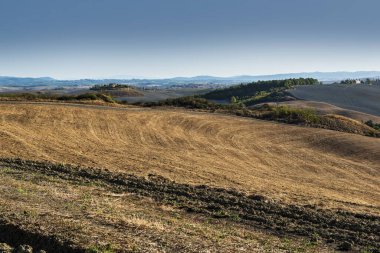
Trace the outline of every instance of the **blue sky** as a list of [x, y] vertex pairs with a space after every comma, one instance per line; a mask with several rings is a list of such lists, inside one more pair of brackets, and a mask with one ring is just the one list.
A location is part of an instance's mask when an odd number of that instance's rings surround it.
[[0, 0], [0, 75], [17, 76], [51, 76], [57, 78], [111, 77], [116, 76], [164, 77], [206, 75], [229, 76], [244, 74], [270, 74], [286, 72], [380, 70], [380, 14], [380, 1], [376, 0], [133, 0]]

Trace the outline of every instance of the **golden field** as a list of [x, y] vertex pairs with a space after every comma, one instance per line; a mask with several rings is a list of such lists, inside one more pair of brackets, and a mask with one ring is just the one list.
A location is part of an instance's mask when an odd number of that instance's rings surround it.
[[249, 193], [261, 194], [274, 199], [291, 203], [315, 205], [325, 208], [341, 208], [353, 211], [380, 214], [380, 139], [373, 138], [321, 129], [309, 128], [223, 115], [171, 109], [109, 108], [100, 106], [40, 104], [5, 103], [0, 105], [0, 157], [16, 157], [32, 160], [47, 160], [52, 162], [67, 163], [86, 166], [103, 167], [113, 171], [132, 173], [137, 175], [158, 174], [180, 183], [201, 184], [235, 189]]

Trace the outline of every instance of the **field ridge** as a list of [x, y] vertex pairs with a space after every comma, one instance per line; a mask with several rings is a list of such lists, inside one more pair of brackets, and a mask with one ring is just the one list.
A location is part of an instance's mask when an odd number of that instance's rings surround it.
[[0, 168], [9, 168], [43, 174], [71, 181], [96, 184], [104, 187], [108, 187], [117, 193], [128, 192], [139, 196], [151, 198], [158, 202], [185, 210], [191, 213], [198, 213], [216, 218], [230, 219], [235, 222], [239, 222], [264, 229], [272, 233], [283, 236], [287, 234], [306, 237], [317, 240], [321, 239], [334, 244], [348, 243], [360, 248], [373, 249], [380, 248], [380, 217], [372, 215], [353, 213], [345, 211], [322, 210], [312, 206], [305, 206], [289, 205], [271, 200], [259, 195], [248, 195], [231, 189], [217, 188], [201, 185], [180, 184], [157, 175], [151, 175], [143, 177], [122, 173], [113, 173], [108, 170], [67, 165], [8, 158], [0, 158]]

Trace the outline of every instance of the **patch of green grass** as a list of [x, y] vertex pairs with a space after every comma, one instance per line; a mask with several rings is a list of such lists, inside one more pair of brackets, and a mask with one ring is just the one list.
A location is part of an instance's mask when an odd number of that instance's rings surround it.
[[365, 122], [366, 125], [376, 130], [380, 131], [380, 123], [375, 123], [371, 120], [369, 120]]
[[316, 124], [321, 122], [321, 116], [318, 115], [315, 110], [311, 109], [297, 108], [286, 106], [277, 106], [273, 107], [270, 107], [270, 111], [269, 113], [264, 115], [264, 118], [269, 118], [273, 120], [284, 121], [282, 122], [291, 123], [301, 123], [312, 124], [310, 123]]
[[28, 195], [28, 191], [20, 187], [18, 187], [17, 192], [22, 195]]
[[93, 246], [89, 247], [86, 251], [86, 253], [114, 253], [116, 252], [112, 245], [110, 244], [108, 244], [104, 246]]

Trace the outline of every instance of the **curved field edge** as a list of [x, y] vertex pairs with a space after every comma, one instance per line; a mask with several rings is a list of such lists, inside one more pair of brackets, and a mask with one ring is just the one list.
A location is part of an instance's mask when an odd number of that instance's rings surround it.
[[143, 197], [148, 197], [161, 204], [181, 209], [189, 213], [197, 213], [215, 219], [226, 219], [236, 223], [240, 223], [255, 228], [259, 228], [276, 235], [284, 236], [289, 235], [306, 237], [312, 240], [321, 240], [340, 246], [347, 244], [356, 249], [363, 249], [374, 251], [380, 248], [380, 216], [354, 213], [343, 211], [325, 210], [310, 206], [289, 205], [273, 201], [259, 195], [250, 195], [230, 189], [215, 188], [204, 185], [179, 184], [159, 176], [140, 177], [121, 173], [111, 173], [110, 171], [93, 168], [84, 168], [76, 166], [28, 161], [18, 159], [0, 158], [0, 169], [10, 168], [29, 173], [39, 173], [51, 177], [66, 180], [80, 184], [90, 184], [107, 188], [116, 193], [130, 193]]

